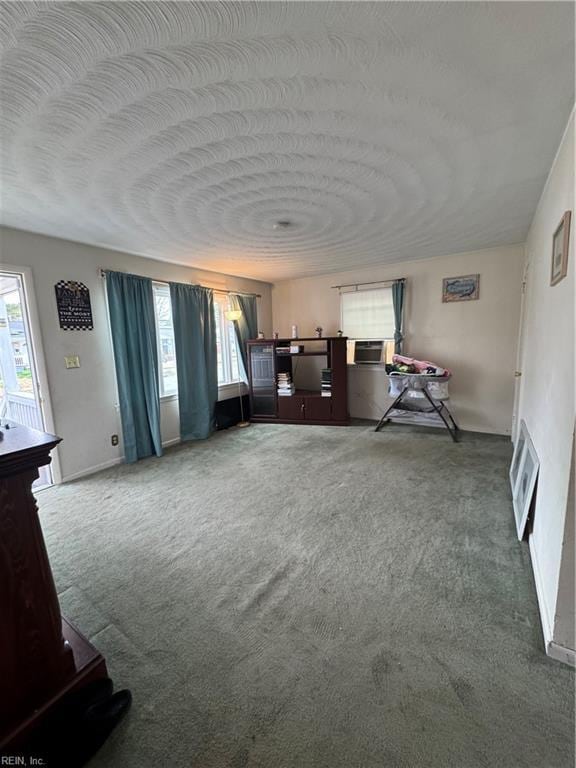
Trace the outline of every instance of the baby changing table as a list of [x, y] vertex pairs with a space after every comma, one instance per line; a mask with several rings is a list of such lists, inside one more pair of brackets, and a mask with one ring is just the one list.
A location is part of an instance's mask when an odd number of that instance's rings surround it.
[[385, 412], [374, 430], [378, 432], [384, 424], [390, 421], [407, 424], [413, 424], [446, 428], [454, 442], [458, 442], [460, 431], [447, 405], [449, 375], [441, 377], [422, 373], [390, 373], [389, 378], [389, 394], [396, 397], [394, 401]]

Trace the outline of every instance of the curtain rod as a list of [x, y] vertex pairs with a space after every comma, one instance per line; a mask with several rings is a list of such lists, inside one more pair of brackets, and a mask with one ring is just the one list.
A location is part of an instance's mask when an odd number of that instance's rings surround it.
[[[253, 296], [257, 298], [261, 298], [261, 294], [228, 289], [216, 288], [209, 286], [205, 286], [198, 283], [181, 283], [178, 281], [171, 281], [174, 282], [179, 282], [179, 284], [188, 285], [194, 285], [198, 287], [208, 288], [208, 289], [218, 293], [235, 294], [246, 296]], [[169, 285], [169, 281], [152, 278], [148, 278], [147, 276], [135, 275], [137, 277], [146, 277], [146, 279], [150, 279], [154, 282]], [[113, 272], [119, 270], [112, 270], [101, 268], [100, 273], [101, 277], [105, 278], [107, 272]], [[124, 274], [134, 274], [132, 273], [121, 273]]]
[[380, 280], [360, 283], [331, 286], [332, 289], [339, 289], [347, 287], [354, 287], [356, 288], [367, 285], [384, 284], [392, 284], [396, 282], [405, 282], [406, 278], [402, 277], [402, 278], [391, 279], [387, 280]]

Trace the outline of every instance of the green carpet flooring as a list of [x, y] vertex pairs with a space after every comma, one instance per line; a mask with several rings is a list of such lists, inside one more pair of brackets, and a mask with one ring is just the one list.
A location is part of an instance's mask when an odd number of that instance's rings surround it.
[[573, 671], [545, 657], [527, 544], [516, 541], [507, 477], [511, 448], [507, 439], [465, 434], [462, 443], [454, 445], [445, 433], [391, 426], [376, 434], [366, 424], [343, 428], [263, 425], [215, 434], [210, 440], [172, 448], [163, 457], [113, 469], [39, 494], [42, 521], [63, 610], [105, 654], [116, 686], [131, 688], [135, 699], [129, 716], [93, 760], [90, 768], [573, 768]]

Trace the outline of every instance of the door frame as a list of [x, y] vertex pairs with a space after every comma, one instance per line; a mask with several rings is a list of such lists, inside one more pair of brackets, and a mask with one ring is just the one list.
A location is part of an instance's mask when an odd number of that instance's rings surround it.
[[[56, 431], [50, 394], [38, 309], [34, 286], [32, 269], [27, 267], [11, 265], [0, 262], [0, 272], [7, 272], [21, 277], [27, 315], [28, 325], [30, 332], [30, 340], [37, 379], [36, 386], [40, 400], [39, 405], [42, 414], [45, 430], [56, 435]], [[59, 485], [62, 481], [61, 469], [57, 447], [52, 452], [52, 459], [51, 466], [53, 483]]]
[[516, 366], [514, 384], [514, 392], [513, 409], [511, 431], [511, 441], [515, 445], [519, 429], [519, 413], [521, 404], [523, 384], [522, 383], [522, 372], [524, 361], [524, 353], [525, 331], [524, 327], [526, 315], [526, 303], [529, 286], [530, 266], [532, 255], [525, 247], [525, 256], [522, 277], [520, 311], [516, 357]]

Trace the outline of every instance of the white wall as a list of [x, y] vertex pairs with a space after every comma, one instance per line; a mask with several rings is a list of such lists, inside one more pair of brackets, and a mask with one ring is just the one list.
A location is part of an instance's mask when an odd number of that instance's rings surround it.
[[[219, 288], [259, 293], [258, 310], [260, 328], [269, 334], [271, 330], [271, 285], [262, 282], [193, 269], [129, 254], [6, 228], [0, 228], [0, 266], [31, 267], [38, 310], [55, 430], [64, 440], [58, 450], [63, 479], [69, 479], [84, 472], [107, 466], [118, 461], [122, 455], [122, 445], [113, 448], [110, 440], [111, 434], [122, 434], [117, 404], [113, 356], [106, 312], [104, 283], [100, 275], [100, 268], [116, 269], [167, 281], [193, 282]], [[84, 283], [90, 290], [94, 324], [94, 331], [64, 331], [59, 328], [54, 287], [58, 280], [76, 280]], [[179, 433], [177, 399], [172, 399], [161, 402], [162, 440], [168, 442], [177, 440]], [[78, 370], [66, 370], [63, 356], [78, 354], [82, 365]]]
[[566, 508], [562, 553], [560, 566], [558, 592], [554, 620], [554, 632], [553, 637], [554, 643], [563, 648], [576, 649], [575, 635], [576, 623], [576, 560], [574, 547], [576, 531], [576, 480], [575, 476], [576, 468], [576, 440], [573, 438], [568, 497]]
[[[528, 267], [522, 335], [521, 383], [519, 389], [518, 414], [526, 423], [540, 461], [540, 466], [531, 547], [544, 631], [548, 641], [556, 643], [558, 619], [569, 609], [570, 596], [563, 590], [559, 601], [559, 578], [562, 560], [573, 557], [574, 540], [568, 533], [574, 527], [566, 524], [565, 514], [574, 515], [574, 505], [568, 510], [568, 494], [575, 411], [574, 378], [574, 358], [575, 256], [576, 223], [574, 212], [574, 115], [572, 115], [533, 220], [526, 243]], [[572, 211], [572, 230], [570, 240], [568, 276], [554, 287], [550, 287], [550, 271], [553, 233], [566, 209]], [[574, 627], [570, 639], [562, 637], [563, 643], [571, 642], [574, 649]]]
[[[405, 311], [405, 353], [418, 358], [429, 359], [453, 370], [454, 376], [450, 386], [452, 403], [459, 425], [465, 429], [484, 432], [509, 434], [511, 429], [514, 389], [514, 376], [519, 319], [523, 258], [523, 246], [510, 246], [309, 278], [277, 282], [272, 291], [274, 329], [282, 335], [289, 334], [292, 323], [298, 324], [300, 336], [312, 335], [315, 326], [322, 325], [325, 335], [335, 334], [340, 325], [340, 303], [338, 291], [330, 287], [335, 285], [407, 277], [407, 293]], [[381, 371], [349, 369], [349, 401], [351, 416], [378, 419], [389, 402], [387, 395], [387, 378]], [[443, 277], [480, 273], [480, 298], [476, 301], [443, 304], [441, 298]]]

